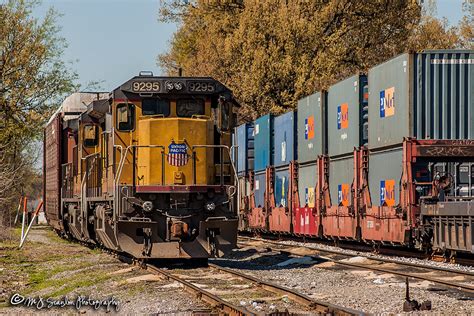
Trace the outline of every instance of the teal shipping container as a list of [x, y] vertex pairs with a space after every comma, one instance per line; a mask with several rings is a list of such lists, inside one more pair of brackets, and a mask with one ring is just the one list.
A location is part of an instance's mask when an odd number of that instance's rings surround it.
[[327, 113], [326, 109], [327, 105], [327, 92], [317, 92], [298, 101], [297, 130], [297, 154], [299, 163], [304, 163], [316, 160], [318, 156], [327, 153], [327, 148], [326, 117]]
[[402, 143], [404, 137], [415, 137], [419, 139], [474, 139], [474, 50], [433, 50], [417, 53], [403, 54], [379, 65], [369, 70], [369, 148], [373, 149], [394, 146]]
[[274, 136], [273, 137], [274, 131], [273, 127], [274, 119], [273, 115], [269, 114], [256, 119], [254, 123], [254, 140], [255, 152], [254, 169], [256, 172], [264, 170], [272, 165], [273, 150], [274, 150], [273, 142]]
[[353, 152], [354, 147], [358, 147], [367, 143], [367, 139], [364, 138], [364, 129], [367, 125], [368, 112], [367, 85], [367, 77], [364, 75], [355, 75], [331, 86], [328, 90], [328, 120], [327, 124], [328, 138], [328, 154], [331, 156], [345, 155]]

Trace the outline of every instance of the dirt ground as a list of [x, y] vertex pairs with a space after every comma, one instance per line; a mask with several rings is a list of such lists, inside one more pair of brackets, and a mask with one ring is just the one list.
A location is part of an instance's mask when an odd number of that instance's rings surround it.
[[208, 311], [209, 308], [186, 292], [177, 284], [159, 278], [145, 271], [121, 262], [117, 259], [99, 250], [93, 249], [61, 239], [49, 227], [33, 228], [23, 249], [18, 249], [20, 230], [13, 231], [14, 239], [0, 242], [0, 314], [28, 314], [40, 312], [47, 314], [95, 313], [144, 314], [162, 314], [185, 315], [197, 310]]

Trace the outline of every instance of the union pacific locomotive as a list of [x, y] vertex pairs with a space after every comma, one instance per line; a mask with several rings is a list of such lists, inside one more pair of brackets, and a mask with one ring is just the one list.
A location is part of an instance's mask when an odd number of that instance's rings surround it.
[[84, 242], [100, 245], [118, 252], [128, 253], [137, 258], [204, 258], [221, 255], [236, 246], [237, 233], [235, 168], [230, 158], [231, 132], [234, 126], [234, 108], [238, 106], [228, 88], [213, 78], [157, 77], [143, 71], [110, 93], [76, 93], [67, 98], [48, 123], [44, 132], [44, 190], [45, 212], [49, 223], [59, 233]]

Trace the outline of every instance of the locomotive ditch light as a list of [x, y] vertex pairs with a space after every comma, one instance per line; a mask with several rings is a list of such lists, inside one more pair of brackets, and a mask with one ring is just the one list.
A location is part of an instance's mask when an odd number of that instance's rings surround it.
[[146, 210], [144, 211], [149, 212], [153, 210], [153, 203], [150, 201], [145, 201], [142, 205], [143, 210]]
[[205, 204], [205, 209], [208, 211], [214, 211], [216, 207], [215, 203], [211, 202], [209, 202]]

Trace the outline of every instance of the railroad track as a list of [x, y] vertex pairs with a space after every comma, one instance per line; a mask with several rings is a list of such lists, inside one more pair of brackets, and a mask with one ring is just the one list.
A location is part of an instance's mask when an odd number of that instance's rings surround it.
[[[84, 244], [90, 247], [99, 249], [103, 252], [113, 256], [123, 262], [135, 265], [167, 280], [172, 280], [182, 285], [185, 290], [209, 305], [220, 314], [227, 315], [237, 315], [260, 316], [264, 315], [277, 316], [317, 314], [346, 316], [349, 315], [366, 315], [363, 311], [356, 310], [317, 300], [291, 289], [269, 282], [238, 271], [210, 263], [206, 268], [183, 269], [164, 269], [143, 261], [126, 254], [120, 254], [109, 249], [98, 247], [96, 245]], [[250, 310], [244, 306], [240, 306], [222, 297], [207, 290], [202, 286], [197, 285], [195, 281], [200, 279], [196, 275], [192, 276], [195, 271], [208, 273], [208, 276], [212, 276], [217, 272], [227, 274], [251, 284], [249, 292], [265, 291], [274, 294], [274, 300], [282, 300], [285, 296], [294, 303], [291, 305], [297, 309], [300, 313], [291, 312], [286, 309], [282, 310], [277, 309], [270, 312]]]
[[[369, 270], [396, 275], [413, 279], [428, 281], [470, 294], [474, 299], [474, 272], [458, 270], [433, 266], [423, 265], [367, 255], [359, 253], [355, 255], [342, 251], [332, 250], [322, 248], [314, 246], [294, 246], [275, 241], [257, 238], [245, 237], [239, 237], [238, 245], [255, 247], [257, 245], [248, 243], [248, 241], [261, 242], [260, 246], [270, 250], [278, 251], [296, 256], [312, 256], [320, 258], [324, 255], [323, 259], [333, 262], [338, 265], [354, 268]], [[347, 260], [353, 257], [361, 257], [369, 260], [370, 264], [355, 263]], [[304, 254], [296, 250], [298, 248], [303, 248], [307, 250]], [[448, 279], [458, 279], [463, 278], [463, 282], [455, 282]], [[388, 268], [387, 264], [395, 265], [397, 268]], [[436, 271], [439, 276], [435, 277], [431, 276]], [[409, 272], [404, 270], [410, 270]]]
[[[390, 246], [379, 245], [377, 246], [371, 246], [369, 245], [346, 240], [324, 240], [311, 237], [284, 235], [284, 240], [295, 242], [306, 242], [326, 246], [332, 246], [347, 250], [359, 252], [364, 252], [370, 254], [375, 254], [392, 257], [395, 256], [399, 257], [414, 258], [422, 260], [431, 260], [435, 262], [440, 262], [463, 265], [466, 266], [474, 266], [474, 258], [470, 258], [468, 254], [460, 254], [456, 257], [448, 259], [439, 254], [435, 254], [429, 255], [419, 250]], [[272, 241], [279, 240], [279, 236], [272, 234], [266, 234], [262, 233], [258, 234], [259, 238]], [[255, 235], [250, 234], [247, 232], [240, 232], [239, 237], [250, 237]]]
[[[301, 313], [313, 313], [329, 315], [360, 315], [364, 314], [363, 312], [315, 300], [305, 295], [284, 287], [254, 277], [235, 270], [230, 269], [214, 264], [209, 264], [209, 268], [173, 270], [165, 270], [150, 264], [140, 265], [151, 272], [165, 278], [182, 284], [186, 290], [222, 313], [229, 315], [289, 315], [295, 312], [286, 310], [260, 311], [235, 304], [230, 299], [221, 297], [208, 291], [204, 287], [197, 284], [210, 275], [219, 273], [219, 281], [229, 280], [228, 276], [223, 278], [222, 274], [227, 274], [233, 279], [238, 279], [248, 284], [238, 284], [238, 289], [247, 288], [242, 297], [249, 297], [249, 292], [259, 292], [258, 295], [264, 296], [267, 300], [270, 292], [274, 300], [280, 300], [286, 296], [288, 300], [292, 301], [292, 307]], [[234, 288], [233, 297], [239, 291]], [[235, 296], [232, 300], [236, 300]]]

